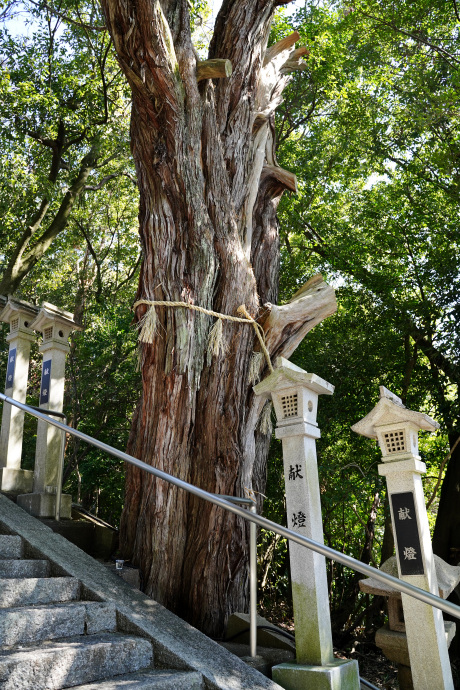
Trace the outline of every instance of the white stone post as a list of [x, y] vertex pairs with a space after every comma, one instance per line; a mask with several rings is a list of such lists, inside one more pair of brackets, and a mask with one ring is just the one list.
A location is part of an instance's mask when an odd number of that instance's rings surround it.
[[[433, 431], [440, 426], [426, 414], [407, 410], [399, 398], [381, 386], [379, 403], [368, 415], [352, 427], [355, 432], [378, 440], [383, 457], [383, 463], [379, 465], [379, 473], [386, 477], [395, 541], [399, 577], [405, 581], [439, 596], [439, 592], [421, 476], [427, 470], [418, 453], [418, 433], [420, 429]], [[453, 689], [453, 683], [443, 618], [441, 611], [407, 595], [401, 594], [414, 690]]]
[[[72, 314], [45, 302], [31, 327], [42, 332], [43, 340], [39, 349], [43, 355], [43, 359], [39, 406], [45, 409], [62, 412], [63, 408], [66, 356], [69, 350], [68, 338], [72, 330], [81, 329], [74, 321]], [[61, 455], [62, 432], [55, 427], [38, 419], [33, 493], [19, 496], [17, 500], [19, 505], [33, 515], [48, 518], [55, 517], [57, 485]], [[71, 496], [62, 494], [60, 517], [71, 519]]]
[[[308, 373], [280, 357], [274, 372], [254, 388], [255, 393], [272, 398], [277, 418], [276, 438], [282, 439], [288, 525], [290, 529], [323, 544], [322, 516], [316, 454], [316, 439], [321, 438], [316, 419], [319, 394], [333, 394], [334, 387], [316, 375]], [[296, 663], [281, 664], [273, 668], [273, 679], [286, 689], [357, 690], [360, 686], [357, 661], [346, 661], [334, 658], [331, 628], [325, 558], [311, 550], [290, 541], [289, 545], [296, 644]]]
[[[5, 388], [5, 394], [22, 403], [26, 403], [26, 397], [31, 343], [35, 340], [35, 334], [30, 325], [37, 315], [38, 308], [25, 302], [9, 297], [7, 302], [0, 314], [0, 320], [10, 324], [10, 332], [6, 339], [9, 344], [8, 361]], [[14, 495], [21, 494], [32, 491], [33, 472], [21, 469], [21, 465], [24, 419], [24, 412], [9, 404], [4, 403], [3, 407], [0, 443], [0, 491]]]

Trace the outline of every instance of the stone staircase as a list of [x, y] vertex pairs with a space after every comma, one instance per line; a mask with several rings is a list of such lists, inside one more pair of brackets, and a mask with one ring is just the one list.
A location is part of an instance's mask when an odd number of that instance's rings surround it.
[[237, 658], [141, 593], [132, 589], [119, 578], [79, 549], [0, 495], [0, 689], [5, 690], [58, 690], [71, 687], [77, 690], [97, 690], [198, 689], [203, 688], [281, 690], [279, 686], [247, 666]]
[[24, 547], [22, 537], [14, 535], [0, 535], [0, 687], [6, 690], [15, 689], [57, 690], [73, 686], [79, 690], [129, 688], [182, 688], [199, 689], [204, 687], [202, 674], [194, 672], [159, 670], [153, 668], [153, 651], [151, 642], [141, 637], [117, 632], [116, 608], [112, 602], [82, 601], [80, 581], [73, 577], [50, 577], [51, 566], [49, 560], [24, 558]]

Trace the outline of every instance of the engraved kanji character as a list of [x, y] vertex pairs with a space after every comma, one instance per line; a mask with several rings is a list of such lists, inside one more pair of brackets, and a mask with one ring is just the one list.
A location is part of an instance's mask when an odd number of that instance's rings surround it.
[[410, 509], [405, 507], [406, 508], [400, 508], [398, 512], [398, 516], [399, 520], [413, 519], [409, 516]]
[[301, 469], [301, 465], [296, 463], [295, 467], [292, 465], [290, 465], [288, 479], [290, 480], [294, 480], [298, 477], [299, 478], [303, 478], [303, 475], [300, 474]]
[[306, 521], [306, 516], [304, 512], [302, 511], [297, 512], [299, 513], [293, 513], [292, 522], [292, 527], [305, 527]]
[[412, 547], [405, 547], [404, 550], [404, 556], [405, 560], [416, 560], [416, 558], [417, 558], [415, 549]]

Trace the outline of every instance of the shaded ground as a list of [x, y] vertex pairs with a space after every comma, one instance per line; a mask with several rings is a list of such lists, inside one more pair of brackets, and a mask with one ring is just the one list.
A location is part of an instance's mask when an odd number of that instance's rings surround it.
[[[347, 659], [354, 659], [358, 661], [361, 677], [372, 683], [381, 690], [398, 690], [397, 670], [395, 665], [386, 659], [379, 648], [373, 643], [373, 635], [363, 635], [362, 639], [355, 639], [351, 647], [346, 649], [334, 648], [335, 655], [340, 658]], [[292, 609], [283, 602], [277, 602], [276, 606], [267, 607], [261, 606], [259, 613], [272, 623], [293, 634], [294, 629]]]
[[[387, 660], [380, 650], [374, 643], [374, 632], [363, 632], [356, 635], [351, 645], [345, 648], [334, 647], [334, 652], [337, 657], [345, 659], [354, 659], [358, 661], [361, 677], [373, 684], [381, 690], [399, 690], [396, 665]], [[259, 607], [259, 613], [272, 623], [294, 634], [293, 612], [291, 606], [282, 600], [278, 601], [273, 605], [268, 606], [261, 603]], [[450, 648], [451, 666], [455, 690], [460, 690], [460, 643], [455, 647], [455, 639]], [[457, 620], [457, 631], [460, 625]]]
[[399, 686], [398, 683], [396, 666], [387, 660], [378, 648], [373, 645], [358, 643], [349, 651], [334, 650], [336, 655], [341, 658], [354, 659], [358, 661], [360, 676], [382, 690], [398, 690]]

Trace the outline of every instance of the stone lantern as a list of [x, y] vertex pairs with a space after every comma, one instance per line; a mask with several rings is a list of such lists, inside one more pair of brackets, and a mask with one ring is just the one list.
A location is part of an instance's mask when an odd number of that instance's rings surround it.
[[[26, 403], [26, 398], [30, 352], [31, 345], [36, 336], [31, 326], [38, 312], [38, 308], [28, 303], [11, 297], [3, 300], [3, 308], [0, 313], [0, 320], [9, 324], [10, 331], [6, 339], [9, 344], [8, 360], [5, 389], [5, 394], [19, 402]], [[10, 404], [4, 403], [3, 408], [0, 444], [0, 491], [14, 495], [25, 493], [32, 490], [33, 472], [21, 469], [21, 463], [24, 421], [24, 412]]]
[[[397, 664], [398, 672], [398, 684], [400, 690], [414, 690], [404, 617], [402, 607], [401, 593], [395, 590], [390, 586], [370, 577], [359, 581], [360, 590], [365, 593], [383, 597], [387, 600], [388, 624], [376, 631], [375, 642], [389, 660]], [[435, 554], [434, 558], [440, 598], [446, 599], [460, 582], [460, 567], [449, 565]], [[398, 577], [398, 571], [396, 557], [392, 556], [379, 568], [383, 572]], [[456, 624], [452, 621], [445, 621], [444, 623], [447, 646], [449, 646], [455, 634]]]
[[[321, 505], [316, 453], [316, 439], [321, 438], [316, 419], [319, 394], [333, 394], [334, 387], [316, 375], [308, 373], [283, 358], [278, 358], [274, 372], [254, 387], [255, 394], [272, 398], [277, 418], [276, 438], [282, 439], [288, 528], [318, 542], [323, 542]], [[272, 668], [273, 679], [285, 688], [320, 688], [326, 690], [359, 690], [358, 662], [336, 659], [333, 654], [331, 627], [325, 557], [295, 543], [289, 542], [296, 645], [296, 663], [281, 664]]]
[[[66, 356], [69, 350], [68, 337], [73, 330], [82, 330], [81, 326], [75, 322], [71, 313], [58, 308], [51, 304], [44, 302], [35, 320], [29, 326], [41, 332], [43, 339], [39, 349], [43, 355], [43, 359], [39, 405], [45, 409], [62, 412], [64, 393]], [[23, 508], [33, 515], [48, 518], [54, 517], [56, 508], [56, 496], [61, 458], [61, 446], [62, 432], [42, 420], [38, 420], [33, 493], [18, 496], [17, 503]], [[62, 495], [60, 517], [71, 519], [71, 495]]]
[[[380, 400], [374, 409], [365, 417], [353, 426], [352, 430], [367, 437], [377, 439], [383, 456], [383, 463], [378, 466], [379, 473], [386, 477], [393, 528], [395, 537], [398, 572], [401, 579], [436, 595], [439, 591], [421, 477], [427, 468], [418, 455], [418, 430], [424, 430], [432, 432], [439, 428], [438, 424], [426, 414], [408, 410], [399, 398], [382, 386], [380, 390]], [[414, 690], [441, 690], [445, 688], [453, 689], [453, 684], [443, 620], [441, 611], [403, 593], [402, 601]]]

